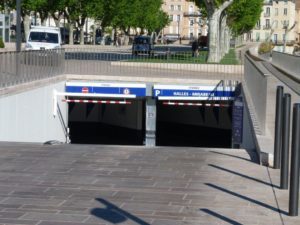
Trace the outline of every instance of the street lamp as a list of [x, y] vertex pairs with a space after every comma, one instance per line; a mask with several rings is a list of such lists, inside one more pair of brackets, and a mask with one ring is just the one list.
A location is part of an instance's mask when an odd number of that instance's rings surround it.
[[21, 51], [21, 40], [22, 42], [21, 34], [22, 36], [21, 31], [21, 0], [16, 0], [16, 12], [17, 10], [16, 19], [16, 51], [19, 52]]
[[180, 29], [179, 31], [180, 27], [180, 15], [177, 15], [178, 31], [178, 36], [179, 42], [181, 45], [180, 36]]

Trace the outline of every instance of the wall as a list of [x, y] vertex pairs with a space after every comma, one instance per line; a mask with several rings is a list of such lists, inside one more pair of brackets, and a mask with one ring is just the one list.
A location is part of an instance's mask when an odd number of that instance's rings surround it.
[[[56, 140], [64, 142], [66, 139], [63, 127], [58, 116], [54, 118], [53, 115], [53, 89], [60, 91], [64, 91], [65, 82], [60, 81], [60, 82], [41, 87], [35, 88], [33, 85], [32, 90], [28, 90], [21, 93], [13, 94], [4, 96], [0, 96], [0, 141], [23, 142], [40, 142], [42, 143], [51, 140]], [[66, 103], [58, 102], [65, 122], [66, 120]]]
[[245, 55], [245, 71], [244, 78], [245, 80], [243, 85], [245, 92], [250, 94], [251, 98], [250, 100], [253, 105], [253, 109], [258, 122], [259, 129], [260, 129], [262, 134], [264, 134], [266, 129], [266, 114], [267, 92], [267, 85], [269, 73], [261, 64], [261, 62], [256, 62], [247, 55]]

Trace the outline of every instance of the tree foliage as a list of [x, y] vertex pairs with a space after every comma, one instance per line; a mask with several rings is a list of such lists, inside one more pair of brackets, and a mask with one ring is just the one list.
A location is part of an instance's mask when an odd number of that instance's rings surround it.
[[263, 1], [264, 0], [235, 0], [233, 4], [231, 5], [227, 11], [228, 18], [227, 21], [228, 24], [231, 29], [233, 35], [237, 36], [248, 32], [253, 28], [259, 19], [262, 11]]
[[[52, 15], [52, 17], [56, 17], [58, 15], [65, 14], [69, 22], [75, 22], [77, 26], [82, 26], [86, 18], [93, 18], [101, 22], [102, 27], [114, 27], [126, 31], [130, 28], [140, 28], [152, 31], [165, 27], [168, 23], [168, 15], [160, 9], [163, 2], [163, 0], [87, 0], [22, 0], [22, 15], [28, 15], [32, 12], [38, 12], [42, 19], [48, 17], [48, 15]], [[0, 9], [4, 9], [4, 1], [10, 8], [15, 9], [15, 0], [0, 0]]]
[[[228, 15], [227, 19], [227, 23], [228, 25], [231, 29], [233, 35], [237, 36], [248, 32], [254, 27], [256, 23], [259, 19], [262, 11], [263, 1], [264, 0], [234, 0], [233, 4], [226, 10], [226, 14]], [[206, 3], [204, 2], [210, 2], [207, 0], [189, 0], [195, 2], [197, 6], [203, 10], [206, 10]], [[213, 0], [215, 6], [218, 8], [220, 5], [229, 0]]]

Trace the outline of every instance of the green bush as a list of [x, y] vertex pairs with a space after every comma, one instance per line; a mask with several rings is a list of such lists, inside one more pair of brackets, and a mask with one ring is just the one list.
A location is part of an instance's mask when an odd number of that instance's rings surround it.
[[271, 52], [272, 48], [273, 50], [274, 45], [270, 42], [264, 42], [260, 44], [258, 51], [259, 54], [263, 54]]
[[0, 48], [4, 48], [5, 47], [2, 37], [0, 35]]

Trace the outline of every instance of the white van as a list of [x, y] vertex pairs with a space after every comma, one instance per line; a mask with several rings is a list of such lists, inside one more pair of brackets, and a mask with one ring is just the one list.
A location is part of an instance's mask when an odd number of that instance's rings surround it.
[[39, 50], [56, 49], [61, 48], [62, 41], [61, 40], [60, 28], [54, 27], [36, 26], [32, 26], [26, 41], [25, 50]]

